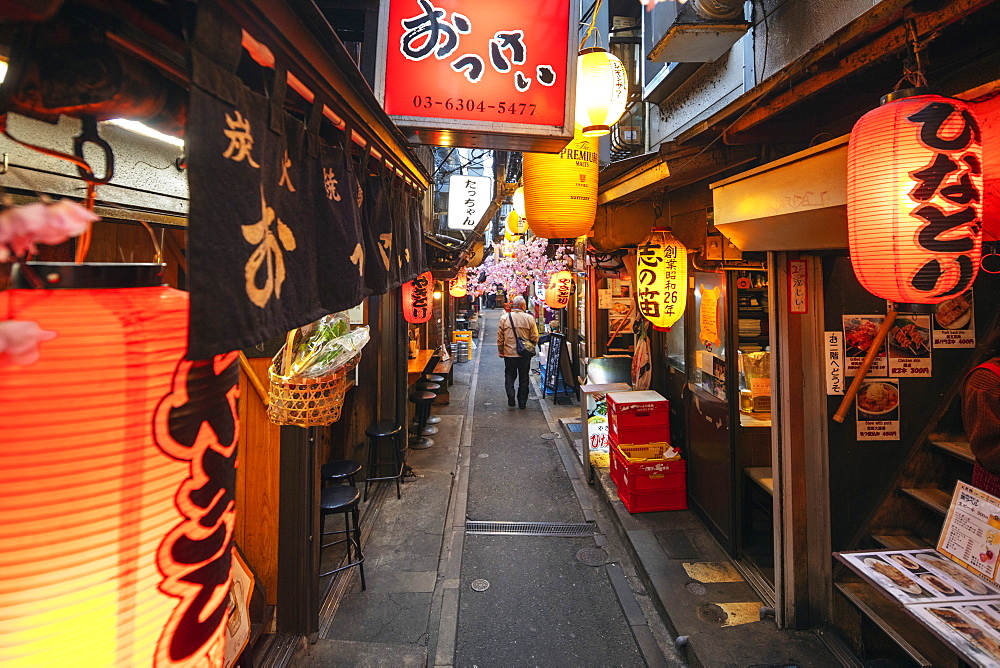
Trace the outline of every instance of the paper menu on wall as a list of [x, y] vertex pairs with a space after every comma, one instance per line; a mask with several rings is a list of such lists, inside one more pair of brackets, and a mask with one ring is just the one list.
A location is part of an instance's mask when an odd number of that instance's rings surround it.
[[937, 550], [968, 570], [996, 582], [1000, 549], [1000, 499], [960, 481], [957, 485], [938, 543]]

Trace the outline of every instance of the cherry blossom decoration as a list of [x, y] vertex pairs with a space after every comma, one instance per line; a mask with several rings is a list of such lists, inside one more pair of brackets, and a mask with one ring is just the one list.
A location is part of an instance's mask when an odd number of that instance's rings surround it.
[[514, 242], [501, 242], [500, 257], [490, 256], [479, 266], [467, 268], [467, 289], [470, 294], [477, 297], [493, 289], [493, 285], [500, 284], [508, 295], [524, 294], [534, 281], [546, 283], [552, 274], [566, 268], [569, 251], [561, 247], [555, 252], [554, 257], [547, 257], [548, 239], [536, 237], [524, 243]]
[[56, 332], [41, 329], [36, 322], [20, 321], [5, 321], [0, 323], [0, 367], [11, 364], [18, 365], [29, 365], [35, 362], [39, 356], [38, 344], [56, 338]]

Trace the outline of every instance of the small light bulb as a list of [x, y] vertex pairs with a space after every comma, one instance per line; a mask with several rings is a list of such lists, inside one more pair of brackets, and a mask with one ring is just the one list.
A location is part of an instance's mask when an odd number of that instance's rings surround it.
[[442, 296], [442, 292], [440, 291], [434, 291], [433, 294], [433, 298], [436, 299], [440, 299]]

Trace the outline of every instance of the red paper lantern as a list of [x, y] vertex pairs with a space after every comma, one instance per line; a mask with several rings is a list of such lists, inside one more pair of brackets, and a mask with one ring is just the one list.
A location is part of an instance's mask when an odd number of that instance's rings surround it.
[[427, 322], [431, 317], [433, 311], [430, 297], [430, 293], [433, 282], [433, 278], [431, 272], [425, 272], [417, 277], [403, 284], [402, 289], [402, 296], [404, 317], [407, 322], [417, 324]]
[[980, 264], [983, 179], [980, 127], [966, 102], [934, 95], [917, 95], [893, 99], [863, 116], [854, 127], [849, 144], [847, 194], [849, 240], [852, 262], [857, 278], [869, 292], [896, 303], [937, 304], [960, 294], [974, 282]]
[[564, 270], [555, 273], [551, 276], [545, 292], [545, 303], [551, 309], [558, 309], [565, 308], [570, 302], [573, 285], [573, 280], [572, 273]]
[[[5, 317], [33, 321], [59, 335], [40, 346], [40, 360], [26, 367], [5, 367], [0, 374], [0, 422], [4, 429], [0, 451], [0, 664], [42, 666], [104, 665], [141, 666], [221, 666], [234, 524], [238, 362], [235, 353], [205, 362], [187, 362], [188, 294], [164, 286], [121, 289], [9, 290], [0, 294], [0, 311]], [[39, 275], [52, 276], [50, 264]]]

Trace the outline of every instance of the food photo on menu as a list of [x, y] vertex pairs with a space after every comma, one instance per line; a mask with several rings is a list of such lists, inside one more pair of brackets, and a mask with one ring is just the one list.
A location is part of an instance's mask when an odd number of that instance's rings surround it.
[[980, 605], [954, 605], [926, 604], [909, 608], [916, 616], [924, 621], [945, 640], [978, 666], [996, 666], [1000, 660], [1000, 632], [996, 631], [1000, 620], [984, 607]]
[[895, 381], [884, 381], [877, 380], [865, 382], [857, 393], [856, 399], [859, 416], [859, 420], [898, 420], [897, 410], [899, 403], [899, 391]]
[[934, 319], [937, 327], [941, 329], [956, 330], [965, 328], [970, 324], [972, 315], [972, 290], [970, 289], [963, 294], [941, 303], [936, 306]]
[[928, 344], [931, 334], [926, 326], [926, 317], [920, 317], [910, 318], [898, 316], [887, 337], [895, 357], [917, 358], [930, 356], [930, 348]]
[[880, 585], [886, 592], [904, 603], [962, 600], [982, 596], [1000, 595], [1000, 589], [970, 573], [935, 551], [917, 551], [867, 552], [840, 555], [855, 569]]
[[[840, 555], [860, 572], [876, 582], [889, 594], [903, 602], [928, 602], [935, 599], [947, 598], [949, 595], [932, 587], [929, 583], [923, 582], [917, 577], [917, 571], [909, 568], [885, 553], [861, 553]], [[926, 569], [922, 569], [926, 574]]]
[[970, 572], [944, 556], [934, 551], [922, 551], [911, 554], [912, 558], [923, 565], [929, 570], [956, 587], [962, 596], [975, 596], [1000, 595], [1000, 589]]

